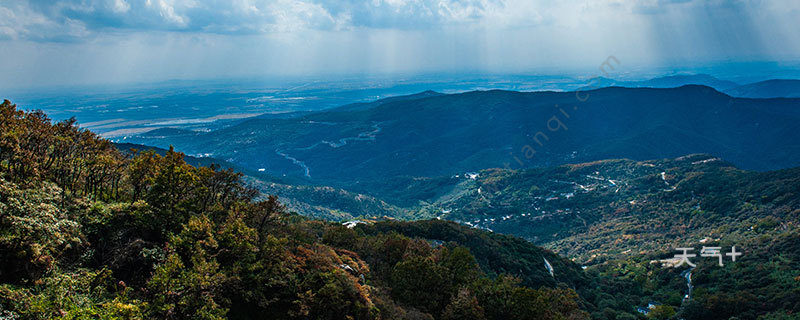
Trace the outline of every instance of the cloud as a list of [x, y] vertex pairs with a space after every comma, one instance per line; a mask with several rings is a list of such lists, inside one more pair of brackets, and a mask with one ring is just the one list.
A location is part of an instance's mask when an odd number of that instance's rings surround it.
[[[499, 0], [254, 0], [213, 1], [187, 0], [35, 0], [7, 1], [0, 0], [0, 12], [5, 11], [4, 15], [23, 16], [39, 23], [22, 23], [23, 19], [6, 19], [0, 28], [5, 37], [34, 40], [56, 40], [81, 36], [89, 36], [105, 32], [136, 31], [156, 31], [234, 34], [257, 34], [303, 30], [348, 30], [354, 28], [371, 28], [422, 29], [444, 25], [474, 23], [486, 18], [489, 13], [497, 12], [505, 7], [504, 1]], [[77, 32], [76, 28], [83, 28], [83, 33]]]
[[[227, 1], [179, 0], [0, 0], [0, 37], [8, 39], [23, 39], [41, 41], [60, 41], [87, 38], [105, 33], [164, 31], [247, 35], [292, 32], [302, 30], [343, 31], [361, 28], [373, 29], [424, 30], [452, 27], [465, 28], [515, 28], [547, 25], [564, 26], [587, 25], [589, 20], [598, 27], [610, 20], [630, 21], [649, 16], [661, 16], [644, 19], [680, 19], [682, 15], [698, 18], [710, 12], [732, 8], [744, 12], [756, 12], [783, 7], [782, 11], [796, 11], [799, 5], [780, 1], [720, 0], [644, 0], [638, 1], [616, 0], [533, 1], [525, 0], [233, 0]], [[713, 15], [701, 18], [714, 21]]]
[[55, 20], [23, 3], [12, 3], [11, 5], [5, 6], [0, 6], [0, 38], [9, 40], [23, 39], [41, 41], [55, 41], [59, 42], [79, 40], [88, 36], [91, 32], [83, 21], [67, 17], [63, 17], [59, 20]]
[[593, 69], [611, 54], [628, 66], [672, 66], [720, 61], [797, 61], [800, 57], [800, 31], [795, 24], [800, 11], [800, 2], [767, 0], [435, 0], [7, 0], [0, 0], [0, 75], [0, 87], [98, 83], [270, 75], [356, 74], [477, 71], [482, 72], [527, 72]]
[[369, 0], [365, 1], [344, 0], [340, 1], [328, 1], [322, 5], [333, 13], [345, 13], [352, 17], [352, 25], [356, 27], [412, 29], [423, 29], [442, 25], [465, 24], [478, 22], [487, 17], [489, 13], [505, 7], [505, 2], [500, 0]]

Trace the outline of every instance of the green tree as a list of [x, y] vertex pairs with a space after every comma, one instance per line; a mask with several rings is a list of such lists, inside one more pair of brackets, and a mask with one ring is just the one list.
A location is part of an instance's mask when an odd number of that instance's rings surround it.
[[651, 319], [665, 320], [673, 317], [676, 313], [674, 307], [666, 305], [658, 305], [651, 309], [648, 314], [647, 317]]
[[438, 264], [430, 258], [422, 257], [413, 257], [408, 260], [402, 261], [395, 266], [392, 276], [392, 281], [393, 295], [400, 301], [434, 314], [438, 315], [449, 301], [451, 289], [447, 273], [447, 269]]
[[462, 288], [449, 304], [445, 309], [441, 319], [446, 320], [481, 320], [486, 319], [483, 309], [479, 304], [476, 297], [466, 288]]

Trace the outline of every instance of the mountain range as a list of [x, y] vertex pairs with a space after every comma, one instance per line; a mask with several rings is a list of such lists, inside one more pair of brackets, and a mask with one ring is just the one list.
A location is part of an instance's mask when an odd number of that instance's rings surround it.
[[730, 88], [724, 92], [733, 96], [751, 98], [777, 98], [781, 97], [788, 98], [795, 98], [800, 97], [800, 80], [792, 79], [773, 79]]
[[707, 74], [678, 74], [637, 81], [631, 80], [620, 80], [603, 77], [597, 77], [589, 80], [587, 85], [581, 86], [585, 90], [588, 88], [595, 88], [610, 87], [614, 86], [632, 88], [674, 88], [686, 85], [701, 85], [710, 87], [734, 97], [747, 98], [792, 98], [800, 96], [800, 80], [794, 79], [771, 79], [745, 84], [741, 84], [727, 80], [723, 80]]
[[444, 95], [431, 92], [388, 100], [354, 105], [287, 118], [254, 118], [226, 128], [209, 132], [162, 129], [128, 139], [139, 143], [163, 147], [173, 145], [191, 154], [216, 157], [249, 169], [319, 184], [354, 188], [395, 177], [433, 177], [491, 168], [533, 168], [614, 158], [641, 160], [677, 157], [694, 153], [709, 153], [727, 160], [743, 169], [764, 171], [800, 165], [800, 140], [796, 128], [800, 115], [800, 98], [749, 99], [732, 97], [707, 86], [688, 85], [668, 89], [611, 87], [581, 92], [541, 92], [479, 91]]
[[719, 79], [711, 75], [705, 74], [678, 74], [653, 78], [645, 80], [619, 80], [602, 77], [593, 78], [590, 82], [592, 88], [607, 87], [615, 86], [633, 88], [674, 88], [686, 85], [701, 85], [711, 87], [723, 92], [739, 86], [739, 84], [731, 81]]

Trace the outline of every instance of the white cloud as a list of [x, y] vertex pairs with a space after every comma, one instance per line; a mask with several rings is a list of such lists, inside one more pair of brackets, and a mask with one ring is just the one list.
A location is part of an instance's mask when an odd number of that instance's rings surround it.
[[121, 14], [127, 13], [130, 9], [130, 4], [125, 0], [114, 0], [112, 8], [112, 11], [116, 13]]
[[[158, 0], [157, 6], [160, 16], [167, 20], [168, 22], [173, 23], [180, 27], [184, 27], [187, 25], [189, 18], [175, 13], [172, 1], [162, 0]], [[149, 6], [151, 0], [147, 0], [148, 6]]]

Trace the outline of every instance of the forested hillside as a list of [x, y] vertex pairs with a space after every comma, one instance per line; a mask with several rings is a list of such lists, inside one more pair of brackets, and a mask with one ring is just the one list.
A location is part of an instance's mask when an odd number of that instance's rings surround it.
[[476, 179], [463, 179], [447, 193], [432, 200], [421, 215], [430, 214], [477, 227], [520, 236], [538, 244], [550, 247], [567, 256], [576, 258], [583, 263], [598, 263], [606, 259], [675, 247], [682, 243], [713, 239], [732, 240], [756, 237], [775, 228], [752, 228], [762, 224], [787, 227], [798, 223], [800, 210], [800, 167], [766, 172], [742, 171], [724, 160], [709, 155], [695, 154], [672, 159], [637, 161], [621, 159], [525, 170], [486, 169], [475, 174]]
[[[501, 275], [503, 267], [480, 265], [466, 247], [454, 241], [436, 242], [391, 231], [366, 233], [327, 222], [310, 220], [286, 212], [274, 197], [263, 198], [241, 182], [241, 174], [215, 167], [196, 167], [186, 164], [181, 153], [170, 150], [162, 156], [150, 151], [123, 155], [108, 141], [75, 126], [73, 120], [53, 124], [42, 112], [22, 112], [6, 100], [0, 107], [0, 273], [0, 315], [5, 319], [142, 319], [253, 319], [258, 318], [297, 319], [585, 319], [587, 306], [563, 280], [572, 283], [578, 271], [550, 276], [538, 260], [538, 277], [526, 279], [527, 288], [513, 275]], [[575, 270], [575, 265], [547, 251], [527, 245], [539, 257], [548, 256], [557, 266]]]

